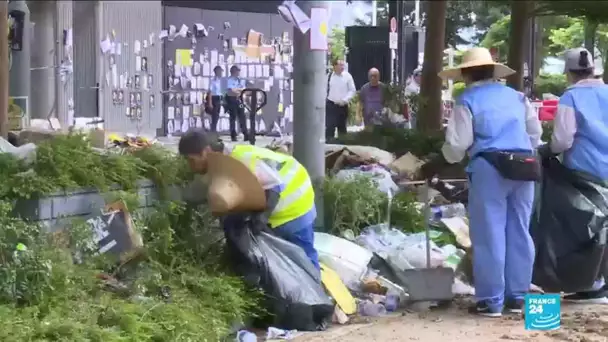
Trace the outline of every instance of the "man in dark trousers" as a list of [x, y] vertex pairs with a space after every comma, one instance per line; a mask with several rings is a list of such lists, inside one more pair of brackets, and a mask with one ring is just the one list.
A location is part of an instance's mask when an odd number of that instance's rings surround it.
[[349, 111], [348, 105], [350, 101], [356, 93], [356, 90], [353, 78], [348, 72], [344, 70], [344, 60], [336, 60], [333, 65], [333, 71], [329, 74], [327, 82], [326, 117], [326, 130], [325, 135], [326, 141], [331, 141], [334, 137], [336, 128], [339, 136], [347, 133], [347, 123]]
[[219, 119], [220, 111], [222, 102], [222, 98], [224, 93], [224, 80], [222, 76], [223, 68], [218, 65], [213, 70], [215, 75], [210, 82], [209, 91], [207, 95], [206, 107], [205, 110], [211, 117], [211, 123], [210, 130], [213, 132], [217, 132], [217, 126]]
[[226, 108], [229, 114], [229, 120], [231, 139], [233, 141], [237, 141], [236, 122], [238, 120], [240, 130], [244, 137], [244, 141], [249, 141], [249, 136], [246, 124], [246, 119], [244, 111], [244, 107], [240, 99], [240, 95], [246, 87], [246, 80], [240, 78], [240, 68], [234, 64], [230, 69], [230, 75], [226, 81], [226, 85], [227, 89], [225, 98]]

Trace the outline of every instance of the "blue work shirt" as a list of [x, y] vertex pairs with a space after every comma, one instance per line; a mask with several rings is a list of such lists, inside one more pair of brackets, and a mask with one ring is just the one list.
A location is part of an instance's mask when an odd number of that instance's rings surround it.
[[554, 137], [564, 138], [565, 133], [571, 134], [571, 147], [564, 152], [564, 165], [569, 168], [586, 173], [604, 181], [608, 180], [608, 110], [608, 87], [600, 80], [584, 80], [568, 88], [561, 97], [557, 114], [560, 118], [556, 117], [556, 126], [566, 120], [575, 120], [573, 132], [566, 132], [562, 126], [559, 130], [562, 135], [556, 136], [557, 128], [554, 132]]
[[223, 88], [224, 81], [223, 77], [213, 77], [210, 82], [210, 85], [209, 90], [212, 96], [222, 96], [224, 93], [224, 86]]
[[[231, 89], [240, 88], [245, 88], [246, 86], [246, 80], [239, 77], [238, 77], [231, 76], [227, 78], [227, 81], [226, 86], [227, 90]], [[228, 94], [228, 96], [233, 96], [235, 95]]]
[[480, 152], [500, 151], [523, 152], [533, 152], [533, 147], [526, 126], [526, 104], [524, 95], [503, 84], [493, 82], [480, 84], [466, 89], [459, 99], [459, 104], [464, 106], [470, 110], [472, 117], [473, 125], [474, 141], [469, 151], [471, 163]]

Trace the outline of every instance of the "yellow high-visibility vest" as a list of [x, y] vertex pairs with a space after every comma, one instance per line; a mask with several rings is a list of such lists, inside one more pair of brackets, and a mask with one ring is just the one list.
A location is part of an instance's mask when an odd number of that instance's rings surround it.
[[314, 190], [309, 176], [307, 171], [296, 159], [289, 155], [274, 152], [270, 150], [250, 145], [236, 145], [230, 154], [234, 158], [239, 160], [249, 167], [251, 171], [255, 173], [255, 167], [258, 162], [264, 162], [276, 170], [284, 187], [280, 195], [279, 201], [269, 219], [270, 226], [274, 228], [293, 220], [305, 214], [314, 207]]

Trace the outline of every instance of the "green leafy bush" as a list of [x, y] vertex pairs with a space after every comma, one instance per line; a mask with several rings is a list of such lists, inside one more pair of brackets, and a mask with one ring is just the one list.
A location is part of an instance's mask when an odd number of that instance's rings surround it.
[[536, 78], [533, 91], [535, 96], [538, 98], [542, 98], [542, 94], [549, 93], [557, 96], [561, 96], [568, 86], [566, 76], [562, 74], [543, 74]]
[[[326, 179], [324, 186], [324, 225], [326, 232], [339, 236], [346, 230], [352, 230], [357, 236], [365, 227], [386, 222], [388, 218], [388, 199], [385, 193], [378, 190], [375, 181], [368, 177], [356, 177], [349, 180], [342, 180], [334, 178]], [[416, 232], [421, 230], [423, 226], [423, 217], [416, 208], [415, 195], [408, 193], [399, 193], [393, 199], [391, 205], [391, 225], [398, 227], [404, 231], [411, 232]]]
[[[7, 325], [0, 333], [0, 341], [218, 341], [224, 338], [233, 324], [257, 315], [260, 293], [246, 288], [240, 279], [229, 275], [220, 262], [223, 243], [218, 238], [222, 235], [214, 218], [205, 210], [187, 206], [163, 196], [152, 213], [133, 213], [135, 228], [142, 233], [149, 260], [134, 270], [109, 268], [108, 260], [91, 255], [92, 243], [90, 230], [76, 221], [68, 231], [69, 249], [59, 248], [37, 224], [12, 217], [12, 202], [17, 199], [41, 196], [54, 191], [91, 187], [104, 191], [118, 184], [123, 190], [109, 195], [108, 199], [122, 198], [128, 206], [139, 200], [134, 190], [139, 179], [150, 178], [166, 195], [169, 185], [179, 185], [192, 178], [183, 159], [163, 149], [151, 148], [128, 154], [100, 154], [91, 148], [82, 135], [67, 135], [39, 144], [36, 159], [30, 169], [9, 154], [0, 154], [0, 197], [9, 201], [0, 204], [0, 320]], [[115, 271], [128, 287], [128, 293], [114, 293], [103, 290], [97, 275]], [[73, 264], [71, 250], [85, 251], [84, 263]]]
[[452, 98], [455, 100], [463, 93], [466, 88], [466, 85], [462, 82], [458, 82], [453, 84], [452, 94]]
[[401, 128], [390, 125], [380, 125], [358, 132], [349, 133], [338, 138], [338, 143], [348, 145], [362, 145], [373, 146], [395, 154], [398, 157], [409, 152], [419, 157], [426, 156], [430, 154], [439, 152], [444, 140], [444, 136], [431, 136], [421, 133], [416, 130]]

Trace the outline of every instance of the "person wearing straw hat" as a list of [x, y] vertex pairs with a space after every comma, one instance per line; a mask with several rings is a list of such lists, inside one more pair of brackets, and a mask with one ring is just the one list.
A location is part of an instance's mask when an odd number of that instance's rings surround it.
[[512, 69], [493, 60], [489, 51], [484, 48], [476, 47], [464, 52], [462, 65], [439, 72], [440, 78], [464, 81], [466, 89], [458, 99], [446, 129], [446, 139], [441, 155], [422, 166], [421, 175], [428, 179], [432, 179], [439, 169], [448, 164], [458, 163], [468, 155], [469, 195], [468, 205], [473, 255], [474, 282], [477, 302], [471, 309], [472, 313], [498, 318], [503, 312], [522, 313], [524, 294], [530, 289], [534, 258], [534, 246], [529, 231], [534, 195], [534, 181], [540, 178], [540, 163], [535, 150], [539, 144], [542, 131], [537, 115], [524, 95], [497, 81], [514, 73]]
[[[564, 54], [565, 64], [565, 74], [570, 85], [560, 98], [554, 122], [554, 129], [550, 142], [539, 149], [540, 153], [544, 158], [563, 153], [563, 165], [568, 168], [595, 180], [598, 185], [608, 181], [608, 111], [608, 86], [604, 84], [603, 79], [594, 79], [594, 63], [591, 53], [583, 48], [568, 49]], [[604, 278], [600, 277], [589, 290], [565, 296], [563, 300], [598, 304], [608, 304], [608, 287], [605, 283]]]
[[236, 145], [231, 147], [223, 144], [213, 135], [201, 130], [192, 130], [183, 135], [179, 143], [179, 153], [187, 159], [192, 170], [200, 174], [208, 174], [210, 181], [208, 198], [211, 211], [218, 215], [249, 215], [253, 213], [271, 228], [274, 234], [302, 248], [316, 268], [320, 269], [317, 252], [314, 246], [314, 222], [316, 218], [315, 196], [311, 181], [307, 171], [296, 159], [289, 155], [274, 152], [268, 149], [249, 145]]

